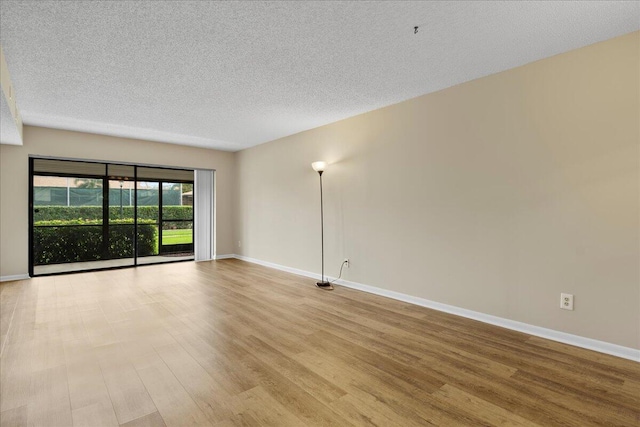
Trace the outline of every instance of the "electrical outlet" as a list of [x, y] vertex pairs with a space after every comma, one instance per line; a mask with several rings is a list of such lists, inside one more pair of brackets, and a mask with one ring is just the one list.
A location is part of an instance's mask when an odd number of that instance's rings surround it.
[[346, 263], [346, 267], [349, 268], [350, 266], [350, 262], [348, 258], [345, 258], [343, 262], [345, 265]]
[[241, 247], [241, 241], [238, 241], [238, 247]]
[[561, 309], [570, 310], [574, 310], [574, 295], [570, 294], [561, 293], [561, 302], [560, 307]]

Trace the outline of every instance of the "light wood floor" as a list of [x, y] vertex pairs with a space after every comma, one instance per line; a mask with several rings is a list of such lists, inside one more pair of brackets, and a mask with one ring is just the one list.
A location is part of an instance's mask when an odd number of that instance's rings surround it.
[[539, 425], [543, 426], [640, 425], [640, 364], [340, 287], [331, 292], [316, 289], [312, 280], [235, 260], [204, 263], [185, 263], [41, 278], [0, 285], [2, 350], [1, 363], [1, 426], [24, 425], [69, 426], [175, 426], [198, 425], [231, 426], [308, 426]]

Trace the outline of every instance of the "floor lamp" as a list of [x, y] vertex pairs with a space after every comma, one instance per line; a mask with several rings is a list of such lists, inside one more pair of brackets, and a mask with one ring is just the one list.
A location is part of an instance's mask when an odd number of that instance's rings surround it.
[[322, 180], [322, 175], [327, 166], [327, 163], [323, 161], [317, 161], [312, 163], [312, 167], [315, 171], [319, 173], [320, 183], [321, 221], [321, 254], [322, 263], [321, 267], [322, 271], [321, 277], [321, 281], [316, 283], [317, 287], [327, 290], [332, 290], [333, 288], [332, 284], [325, 279], [324, 272], [324, 235], [323, 212], [323, 203]]

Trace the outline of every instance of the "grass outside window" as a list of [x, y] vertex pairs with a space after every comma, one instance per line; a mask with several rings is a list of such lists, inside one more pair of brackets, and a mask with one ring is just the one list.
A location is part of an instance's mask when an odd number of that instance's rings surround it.
[[173, 229], [171, 230], [163, 230], [162, 235], [162, 245], [164, 246], [168, 245], [185, 244], [189, 244], [193, 243], [193, 236], [192, 229]]

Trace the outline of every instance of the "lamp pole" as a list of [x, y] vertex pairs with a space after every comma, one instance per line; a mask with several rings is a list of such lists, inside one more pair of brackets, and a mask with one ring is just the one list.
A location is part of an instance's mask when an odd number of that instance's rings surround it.
[[332, 290], [333, 288], [332, 284], [325, 279], [324, 272], [324, 242], [323, 199], [323, 194], [322, 175], [327, 166], [326, 162], [321, 161], [317, 161], [312, 163], [313, 169], [319, 173], [320, 187], [320, 200], [321, 204], [320, 208], [321, 212], [321, 282], [316, 282], [316, 286], [322, 289], [328, 290]]

